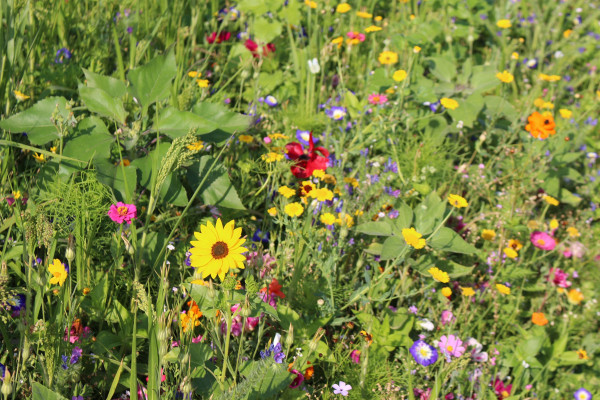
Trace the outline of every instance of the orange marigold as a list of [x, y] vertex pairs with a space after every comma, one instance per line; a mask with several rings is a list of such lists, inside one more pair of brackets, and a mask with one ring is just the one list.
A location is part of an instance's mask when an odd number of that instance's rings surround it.
[[532, 315], [532, 322], [536, 325], [543, 326], [549, 323], [545, 316], [544, 313], [540, 312], [534, 312]]
[[531, 114], [528, 118], [528, 123], [525, 128], [534, 138], [541, 139], [547, 139], [548, 137], [556, 134], [554, 118], [550, 112], [545, 112], [541, 114], [536, 111]]

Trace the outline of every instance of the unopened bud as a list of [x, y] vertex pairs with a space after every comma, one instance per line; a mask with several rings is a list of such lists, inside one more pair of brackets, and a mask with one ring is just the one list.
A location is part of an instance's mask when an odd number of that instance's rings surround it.
[[67, 258], [69, 265], [71, 265], [73, 260], [75, 257], [75, 246], [74, 239], [73, 235], [69, 235], [68, 241], [68, 245], [66, 250], [65, 257]]
[[288, 348], [289, 348], [292, 346], [294, 339], [294, 335], [293, 326], [290, 322], [288, 333], [288, 334], [286, 337], [285, 343]]
[[122, 234], [121, 237], [125, 245], [125, 248], [127, 252], [131, 255], [133, 255], [135, 252], [134, 248], [125, 236], [126, 235]]
[[5, 373], [4, 378], [1, 389], [0, 391], [6, 399], [12, 392], [11, 375], [8, 369], [5, 369]]

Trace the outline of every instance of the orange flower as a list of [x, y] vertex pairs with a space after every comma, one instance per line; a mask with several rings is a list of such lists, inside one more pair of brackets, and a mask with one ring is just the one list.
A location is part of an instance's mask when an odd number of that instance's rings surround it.
[[313, 377], [314, 373], [314, 366], [310, 365], [311, 364], [309, 360], [307, 363], [310, 366], [305, 370], [304, 375], [305, 380], [309, 380]]
[[542, 312], [534, 312], [532, 315], [532, 322], [537, 325], [542, 326], [546, 325], [548, 322], [548, 321]]
[[525, 128], [534, 138], [543, 139], [547, 139], [548, 137], [556, 134], [555, 127], [555, 123], [552, 114], [549, 112], [545, 112], [541, 114], [537, 111], [528, 116], [528, 123]]

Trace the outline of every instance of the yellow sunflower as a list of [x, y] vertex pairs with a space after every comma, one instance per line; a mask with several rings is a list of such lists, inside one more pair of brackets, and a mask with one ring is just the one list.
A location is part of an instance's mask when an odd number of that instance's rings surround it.
[[194, 232], [197, 241], [191, 241], [193, 248], [190, 250], [191, 254], [191, 266], [197, 268], [204, 278], [210, 275], [213, 279], [218, 275], [222, 281], [225, 277], [226, 273], [233, 268], [237, 268], [244, 269], [245, 256], [241, 254], [249, 251], [241, 246], [247, 239], [241, 238], [242, 228], [234, 228], [235, 221], [228, 222], [224, 227], [219, 218], [214, 226], [209, 220], [207, 225], [201, 225], [201, 232]]

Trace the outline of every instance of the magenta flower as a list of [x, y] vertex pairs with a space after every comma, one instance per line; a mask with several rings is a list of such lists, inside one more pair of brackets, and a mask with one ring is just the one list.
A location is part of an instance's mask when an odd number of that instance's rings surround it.
[[293, 374], [297, 375], [289, 386], [291, 389], [297, 388], [301, 385], [305, 378], [304, 377], [302, 373], [297, 370], [293, 369], [290, 372]]
[[438, 343], [438, 348], [439, 346], [441, 352], [445, 355], [447, 360], [449, 359], [449, 356], [460, 357], [464, 353], [466, 349], [461, 340], [457, 337], [453, 335], [443, 335], [440, 339]]
[[361, 352], [360, 350], [353, 350], [350, 355], [352, 361], [357, 364], [360, 364]]
[[567, 288], [571, 286], [572, 282], [568, 280], [569, 274], [562, 270], [558, 268], [550, 268], [549, 274], [546, 280], [551, 280], [557, 286], [563, 288]]
[[448, 310], [443, 310], [441, 316], [441, 321], [442, 325], [445, 325], [454, 321], [455, 320], [454, 316], [452, 312]]
[[552, 236], [547, 233], [538, 231], [533, 231], [530, 236], [530, 239], [533, 245], [543, 250], [553, 250], [556, 246], [556, 240]]
[[127, 204], [120, 202], [116, 204], [111, 205], [108, 215], [114, 222], [121, 224], [124, 222], [131, 223], [131, 220], [137, 218], [137, 210], [135, 205], [131, 204]]

